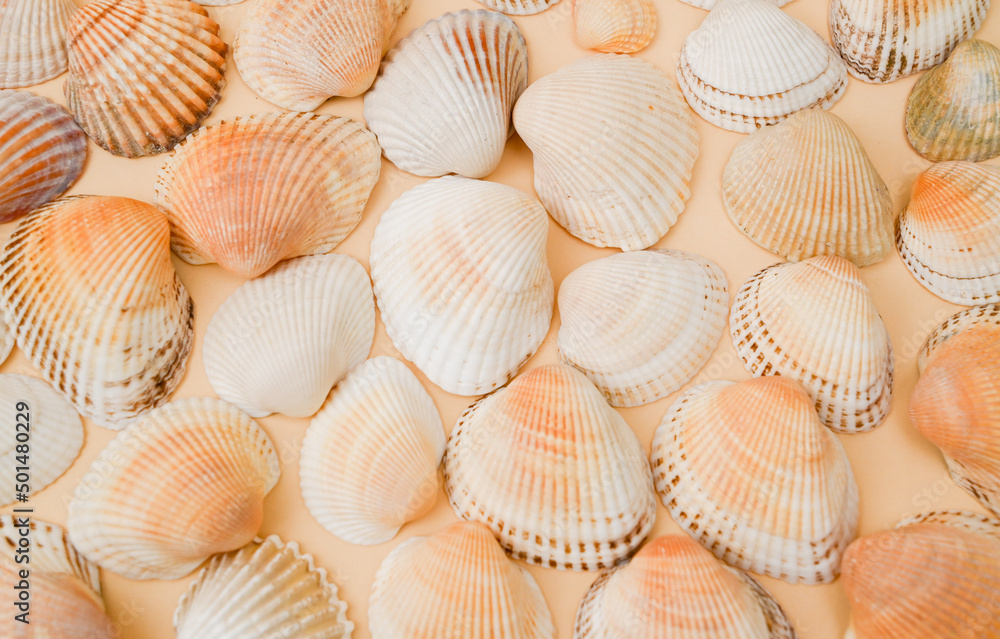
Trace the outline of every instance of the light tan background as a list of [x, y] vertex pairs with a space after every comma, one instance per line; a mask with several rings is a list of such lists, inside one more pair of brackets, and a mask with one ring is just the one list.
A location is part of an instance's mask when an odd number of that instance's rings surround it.
[[[840, 437], [848, 453], [861, 490], [861, 533], [890, 527], [903, 515], [933, 508], [982, 508], [951, 482], [939, 452], [916, 432], [907, 418], [907, 405], [917, 377], [914, 356], [929, 331], [959, 308], [934, 297], [910, 276], [896, 253], [862, 271], [891, 335], [896, 355], [895, 395], [890, 417], [875, 433]], [[434, 533], [456, 520], [442, 493], [432, 513], [405, 527], [394, 541], [374, 547], [352, 546], [333, 537], [311, 518], [299, 493], [298, 453], [308, 420], [276, 416], [259, 420], [275, 442], [282, 464], [282, 479], [267, 499], [262, 535], [276, 533], [286, 540], [294, 540], [333, 576], [349, 606], [348, 614], [357, 627], [354, 637], [368, 638], [367, 600], [376, 569], [388, 552], [406, 538]], [[728, 220], [719, 193], [722, 168], [742, 135], [723, 131], [696, 117], [701, 140], [690, 199], [677, 224], [657, 246], [695, 251], [716, 261], [727, 273], [731, 295], [753, 272], [780, 260], [742, 235]], [[905, 205], [913, 178], [928, 165], [907, 145], [903, 125], [904, 105], [915, 77], [884, 85], [867, 85], [851, 77], [846, 95], [832, 109], [855, 130], [891, 191], [896, 213]], [[172, 617], [177, 600], [192, 580], [136, 582], [104, 571], [103, 580], [109, 614], [120, 626], [123, 639], [173, 638]], [[840, 582], [824, 586], [793, 586], [768, 578], [761, 579], [791, 615], [802, 639], [840, 639], [847, 624], [848, 606]], [[213, 265], [194, 267], [173, 259], [196, 304], [196, 345], [176, 398], [212, 394], [202, 367], [201, 341], [212, 313], [243, 280]], [[531, 82], [589, 53], [574, 43], [571, 0], [564, 0], [541, 15], [514, 18], [528, 41]], [[69, 194], [115, 194], [152, 202], [155, 176], [165, 156], [134, 160], [116, 158], [91, 143], [86, 171]], [[651, 46], [638, 55], [672, 75], [683, 38], [698, 25], [707, 13], [674, 0], [655, 0], [659, 16], [659, 31]], [[424, 181], [383, 162], [383, 172], [359, 227], [334, 252], [353, 255], [366, 264], [374, 226], [387, 206], [404, 191]], [[87, 423], [86, 447], [71, 469], [60, 480], [30, 500], [38, 517], [64, 524], [68, 500], [84, 471], [115, 433]], [[576, 606], [597, 574], [563, 572], [531, 567], [547, 598], [561, 637], [571, 637]], [[583, 244], [550, 220], [549, 263], [557, 285], [575, 266], [615, 252]], [[252, 93], [241, 80], [230, 53], [226, 89], [208, 124], [240, 115], [281, 111]], [[500, 168], [487, 179], [533, 192], [531, 154], [516, 135], [510, 141]], [[426, 21], [451, 10], [481, 8], [474, 0], [414, 0], [393, 34], [396, 41]], [[726, 335], [720, 342], [712, 359], [691, 384], [714, 379], [742, 380], [748, 378]], [[645, 447], [674, 395], [645, 407], [620, 410]], [[826, 0], [796, 0], [783, 9], [828, 39]], [[423, 385], [432, 393], [448, 430], [472, 399], [446, 394], [420, 375]], [[229, 44], [250, 0], [240, 5], [207, 9], [222, 26], [222, 36]], [[362, 119], [362, 99], [337, 99], [317, 110]], [[525, 368], [554, 362], [558, 314], [544, 343]], [[17, 349], [0, 372], [37, 374]], [[31, 90], [64, 104], [62, 77]], [[1000, 42], [1000, 19], [993, 10], [977, 37]], [[380, 323], [372, 355], [397, 354]], [[679, 532], [661, 505], [653, 535]], [[14, 224], [0, 225], [0, 239], [6, 239]]]

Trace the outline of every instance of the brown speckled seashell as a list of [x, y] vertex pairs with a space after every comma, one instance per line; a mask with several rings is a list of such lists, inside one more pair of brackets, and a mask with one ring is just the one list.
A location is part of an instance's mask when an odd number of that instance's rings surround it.
[[918, 370], [922, 372], [928, 360], [937, 347], [970, 328], [982, 325], [1000, 326], [1000, 302], [973, 307], [959, 312], [947, 319], [930, 333], [926, 339], [917, 356]]

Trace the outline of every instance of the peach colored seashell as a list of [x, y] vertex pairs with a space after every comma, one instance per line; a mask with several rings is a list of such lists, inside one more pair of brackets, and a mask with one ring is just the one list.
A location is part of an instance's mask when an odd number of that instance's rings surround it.
[[634, 53], [645, 48], [652, 40], [655, 35], [657, 26], [657, 14], [652, 0], [574, 0], [574, 17], [577, 43], [582, 47], [608, 53]]
[[993, 303], [970, 308], [955, 314], [946, 320], [929, 334], [917, 356], [918, 369], [921, 373], [925, 369], [926, 363], [937, 347], [970, 328], [982, 325], [991, 326], [1000, 326], [1000, 303]]

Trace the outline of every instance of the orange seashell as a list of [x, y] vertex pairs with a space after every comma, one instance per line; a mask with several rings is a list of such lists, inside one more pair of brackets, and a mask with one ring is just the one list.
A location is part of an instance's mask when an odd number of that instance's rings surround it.
[[1000, 302], [973, 307], [957, 313], [946, 320], [929, 335], [917, 356], [918, 370], [922, 372], [928, 359], [939, 346], [969, 328], [982, 325], [1000, 325]]
[[655, 7], [651, 0], [575, 0], [573, 7], [577, 42], [580, 46], [608, 53], [634, 53], [646, 47], [656, 34], [657, 18]]

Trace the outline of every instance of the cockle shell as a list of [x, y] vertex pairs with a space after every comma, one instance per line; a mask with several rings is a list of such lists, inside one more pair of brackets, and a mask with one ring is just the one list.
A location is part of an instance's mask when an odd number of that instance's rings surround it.
[[247, 415], [218, 399], [192, 398], [175, 401], [149, 413], [122, 432], [103, 450], [79, 483], [68, 509], [68, 527], [73, 544], [90, 560], [108, 570], [133, 579], [173, 579], [187, 575], [211, 555], [240, 548], [254, 539], [263, 519], [263, 497], [275, 486], [280, 472], [278, 458], [266, 433]]
[[828, 583], [837, 577], [842, 553], [858, 531], [858, 490], [845, 451], [833, 433], [823, 427], [804, 388], [788, 378], [769, 376], [741, 382], [712, 381], [692, 388], [669, 408], [653, 439], [651, 461], [657, 491], [674, 520], [695, 539], [727, 564], [794, 583]]
[[349, 639], [355, 625], [346, 617], [347, 604], [339, 598], [337, 587], [328, 577], [325, 569], [314, 565], [311, 555], [301, 553], [296, 542], [285, 543], [274, 534], [263, 540], [258, 539], [237, 551], [213, 557], [180, 599], [173, 621], [178, 639], [192, 639], [208, 637], [215, 639]]
[[244, 283], [220, 307], [210, 321], [204, 337], [203, 356], [207, 378], [217, 395], [255, 418], [280, 413], [294, 417], [309, 417], [319, 409], [331, 389], [348, 371], [364, 361], [372, 347], [375, 329], [375, 305], [367, 272], [353, 257], [332, 254], [298, 258], [281, 264], [261, 277]]
[[729, 302], [725, 273], [717, 264], [696, 254], [673, 250], [648, 250], [617, 254], [587, 263], [570, 273], [560, 286], [558, 301], [561, 318], [558, 340], [560, 360], [579, 369], [600, 389], [612, 406], [638, 406], [666, 397], [691, 379], [711, 357], [725, 329]]
[[411, 538], [390, 552], [377, 571], [369, 603], [369, 621], [373, 639], [438, 639], [448, 637], [467, 639], [491, 639], [501, 637], [524, 639], [555, 639], [555, 629], [542, 592], [529, 572], [507, 558], [487, 528], [479, 523], [459, 522], [432, 536]]
[[79, 196], [60, 199], [29, 214], [19, 222], [0, 259], [0, 300], [5, 322], [14, 331], [19, 347], [45, 379], [62, 393], [81, 413], [103, 426], [120, 430], [131, 419], [166, 401], [183, 376], [193, 337], [193, 305], [170, 260], [169, 226], [165, 217], [152, 206], [123, 197]]
[[629, 555], [649, 533], [655, 517], [655, 500], [649, 468], [641, 445], [628, 425], [581, 372], [565, 365], [547, 365], [521, 374], [506, 387], [476, 402], [464, 413], [450, 435], [444, 459], [445, 489], [454, 510], [462, 518], [487, 524], [508, 553], [527, 562], [560, 569], [601, 570]]
[[282, 0], [258, 0], [251, 4], [238, 29], [234, 46], [234, 59], [241, 75], [250, 88], [269, 102], [293, 111], [312, 111], [333, 96], [355, 97], [362, 94], [372, 85], [397, 20], [409, 6], [411, 0], [321, 0], [305, 3]]
[[685, 97], [695, 112], [712, 124], [731, 131], [747, 132], [778, 122], [792, 113], [807, 108], [830, 108], [846, 91], [847, 70], [843, 62], [819, 35], [766, 0], [719, 0], [696, 30], [684, 40], [678, 61], [677, 78]]
[[667, 535], [651, 540], [627, 563], [606, 571], [592, 585], [577, 610], [574, 639], [606, 639], [632, 637], [639, 639], [795, 639], [796, 634], [780, 605], [756, 580], [725, 565], [687, 536]]
[[86, 136], [66, 110], [47, 99], [26, 92], [0, 91], [0, 223], [9, 222], [63, 194], [81, 174], [86, 158]]
[[865, 82], [884, 83], [930, 68], [944, 61], [957, 44], [971, 37], [984, 19], [990, 0], [908, 0], [901, 2], [886, 0], [831, 0], [829, 11], [829, 22], [832, 43], [846, 62], [850, 73]]
[[498, 166], [505, 147], [514, 103], [527, 86], [528, 58], [524, 37], [512, 19], [496, 12], [480, 10], [450, 13], [427, 23], [412, 33], [387, 54], [380, 74], [371, 91], [365, 96], [364, 113], [366, 121], [377, 137], [386, 157], [401, 169], [422, 176], [437, 176], [454, 173], [473, 178], [486, 177]]
[[[66, 530], [60, 525], [40, 520], [34, 516], [22, 517], [17, 513], [0, 515], [0, 557], [0, 563], [5, 562], [17, 564], [17, 555], [28, 554], [30, 558], [26, 563], [36, 572], [63, 573], [74, 577], [97, 595], [101, 594], [100, 576], [98, 568], [79, 553], [69, 540]], [[18, 553], [18, 549], [24, 547], [20, 539], [26, 535], [29, 539], [29, 550]], [[27, 533], [22, 535], [24, 522], [27, 522]]]
[[970, 308], [953, 315], [932, 331], [921, 348], [917, 356], [918, 371], [923, 372], [927, 361], [937, 348], [952, 338], [971, 328], [979, 326], [1000, 326], [1000, 303], [994, 303]]
[[427, 182], [402, 194], [380, 217], [371, 246], [370, 262], [374, 289], [388, 335], [401, 354], [415, 364], [433, 382], [450, 393], [472, 395], [488, 392], [507, 382], [540, 345], [549, 328], [554, 296], [552, 279], [545, 259], [548, 222], [542, 205], [519, 190], [503, 185], [450, 176]]
[[571, 234], [596, 246], [614, 246], [627, 250], [643, 249], [657, 242], [674, 225], [690, 194], [689, 184], [698, 150], [698, 136], [691, 113], [664, 73], [640, 59], [622, 55], [605, 54], [584, 58], [532, 83], [516, 104], [513, 117], [516, 130], [534, 154], [535, 189], [550, 215]]
[[887, 415], [892, 401], [893, 355], [888, 333], [857, 268], [850, 262], [837, 256], [821, 256], [794, 263], [782, 263], [763, 269], [742, 285], [730, 312], [730, 330], [736, 350], [748, 371], [755, 376], [772, 375], [788, 376], [802, 384], [813, 398], [821, 420], [834, 431], [849, 434], [869, 431], [881, 424]]
[[558, 0], [476, 0], [481, 4], [492, 10], [499, 11], [509, 15], [531, 15], [541, 12], [560, 1]]
[[227, 46], [218, 35], [219, 27], [202, 7], [186, 0], [93, 0], [75, 12], [69, 27], [69, 75], [64, 87], [68, 107], [79, 124], [95, 142], [113, 154], [128, 157], [152, 155], [167, 151], [201, 125], [220, 98], [225, 79]]
[[577, 43], [582, 47], [609, 53], [634, 53], [646, 47], [655, 36], [657, 24], [657, 14], [652, 0], [574, 0], [573, 8]]
[[893, 249], [893, 213], [890, 192], [859, 141], [845, 122], [832, 113], [817, 108], [797, 112], [775, 125], [751, 133], [736, 146], [724, 171], [722, 186], [723, 201], [732, 222], [757, 244], [787, 259], [798, 260], [821, 255], [839, 255], [861, 266], [879, 262]]
[[323, 408], [313, 419], [303, 441], [300, 469], [302, 495], [309, 511], [326, 529], [342, 539], [356, 544], [376, 544], [391, 540], [403, 524], [424, 515], [436, 501], [439, 483], [437, 470], [444, 452], [446, 440], [441, 419], [433, 401], [412, 372], [399, 360], [389, 357], [376, 357], [353, 369], [338, 385]]
[[968, 40], [959, 44], [945, 62], [929, 71], [918, 80], [908, 99], [906, 113], [906, 131], [910, 143], [919, 154], [934, 162], [953, 160], [981, 161], [1000, 155], [1000, 49], [983, 40]]
[[0, 0], [0, 32], [3, 36], [0, 40], [0, 88], [12, 88], [36, 85], [56, 77], [67, 70], [66, 35], [69, 22], [76, 7], [72, 0]]
[[934, 294], [953, 303], [967, 305], [1000, 302], [1000, 167], [966, 162], [944, 162], [932, 166], [918, 176], [912, 188], [910, 202], [897, 219], [896, 244], [903, 262], [919, 282]]
[[247, 278], [257, 277], [282, 259], [330, 251], [356, 227], [380, 173], [380, 150], [373, 134], [352, 119], [334, 116], [287, 114], [241, 117], [199, 130], [175, 150], [159, 173], [156, 190], [156, 204], [165, 211], [172, 225], [172, 247], [182, 259], [192, 264], [219, 263], [223, 268]]

